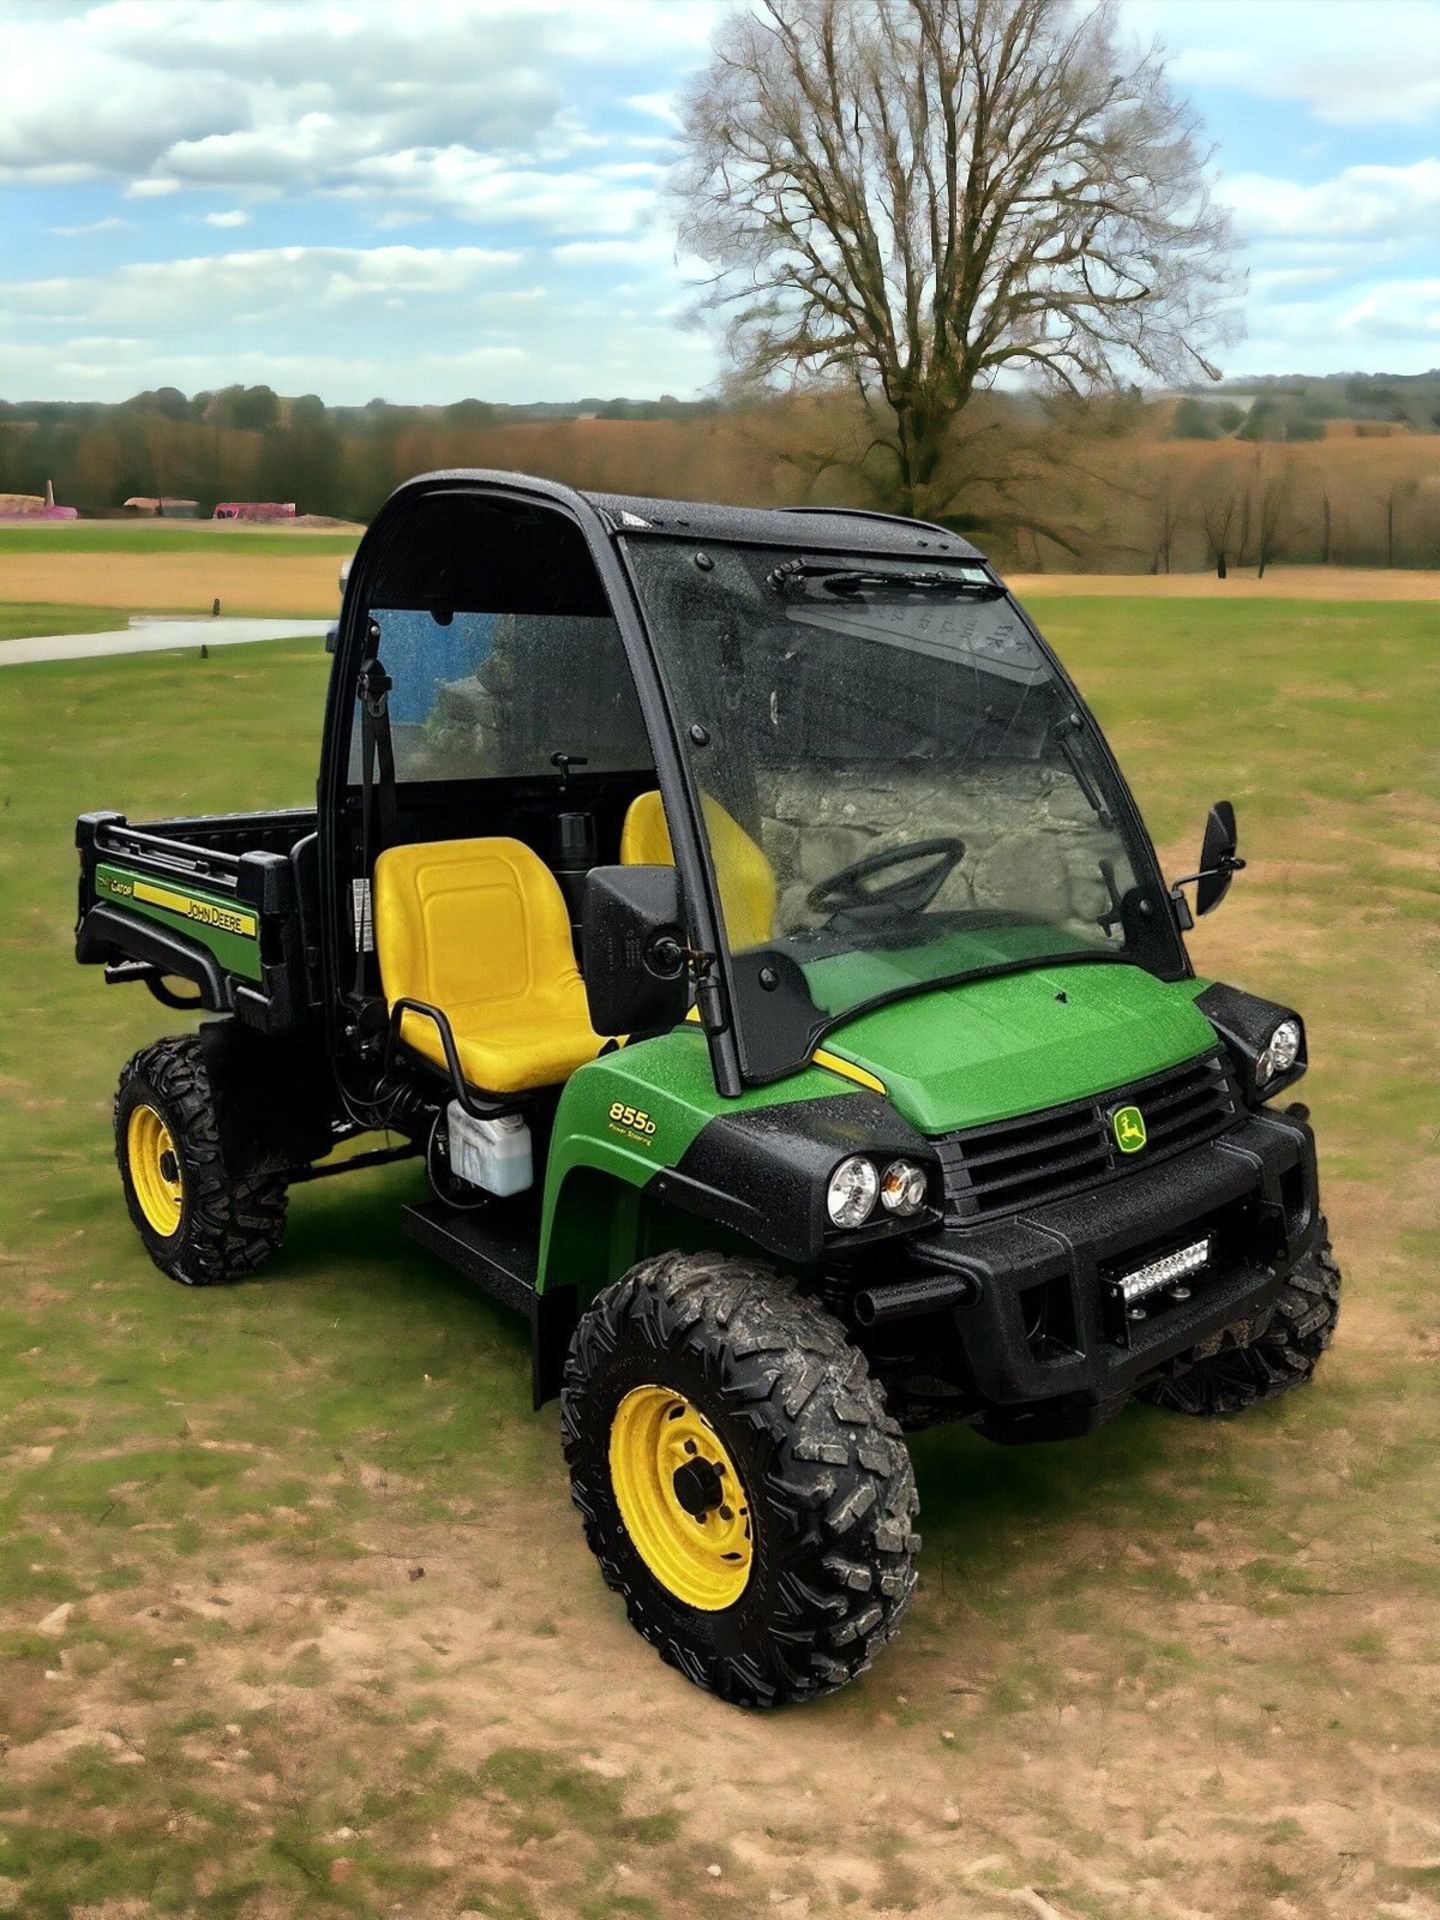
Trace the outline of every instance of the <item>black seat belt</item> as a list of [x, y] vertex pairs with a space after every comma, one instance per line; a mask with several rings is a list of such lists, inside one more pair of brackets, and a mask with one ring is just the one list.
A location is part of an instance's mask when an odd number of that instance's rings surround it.
[[[361, 781], [362, 787], [361, 866], [373, 942], [374, 932], [373, 865], [381, 849], [394, 841], [397, 816], [394, 757], [387, 699], [393, 683], [374, 652], [362, 664], [356, 685], [361, 709]], [[358, 998], [366, 996], [365, 944], [365, 914], [362, 910], [356, 932], [356, 958], [354, 992]], [[369, 635], [372, 647], [379, 636], [373, 626]]]

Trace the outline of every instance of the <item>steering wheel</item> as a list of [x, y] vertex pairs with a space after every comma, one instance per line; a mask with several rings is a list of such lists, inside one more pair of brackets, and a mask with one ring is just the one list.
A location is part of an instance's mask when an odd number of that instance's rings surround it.
[[[882, 906], [917, 913], [929, 905], [964, 854], [965, 842], [957, 836], [941, 836], [886, 848], [848, 865], [812, 888], [806, 902], [813, 911], [831, 913]], [[903, 866], [925, 861], [920, 872], [894, 879], [886, 884], [867, 886], [862, 883], [870, 876], [895, 866]]]

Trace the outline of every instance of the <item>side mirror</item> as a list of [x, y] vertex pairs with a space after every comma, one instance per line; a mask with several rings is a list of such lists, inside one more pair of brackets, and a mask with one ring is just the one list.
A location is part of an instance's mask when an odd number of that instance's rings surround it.
[[1237, 856], [1237, 832], [1234, 811], [1230, 801], [1218, 801], [1210, 810], [1203, 839], [1200, 868], [1197, 872], [1180, 878], [1171, 886], [1170, 895], [1182, 932], [1194, 925], [1181, 888], [1193, 882], [1197, 884], [1195, 912], [1202, 916], [1215, 908], [1227, 892], [1234, 874], [1244, 869], [1246, 862]]
[[1202, 916], [1217, 907], [1228, 890], [1235, 872], [1243, 868], [1244, 862], [1236, 860], [1237, 830], [1233, 806], [1227, 799], [1214, 804], [1210, 810], [1203, 838], [1199, 872], [1197, 876], [1196, 913]]
[[688, 999], [686, 956], [679, 876], [674, 866], [597, 866], [587, 874], [583, 910], [585, 981], [591, 1025], [597, 1033], [610, 1036], [667, 1029], [685, 1016]]

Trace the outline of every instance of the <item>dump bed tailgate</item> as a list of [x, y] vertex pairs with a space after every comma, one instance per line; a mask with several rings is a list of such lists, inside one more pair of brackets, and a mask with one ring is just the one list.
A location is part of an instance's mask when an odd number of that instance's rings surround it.
[[315, 943], [310, 936], [316, 901], [315, 816], [310, 809], [275, 813], [211, 816], [132, 827], [120, 813], [83, 814], [76, 826], [81, 870], [75, 955], [84, 964], [104, 964], [108, 980], [142, 980], [166, 997], [166, 979], [190, 980], [207, 1010], [232, 1013], [268, 1033], [292, 1032], [302, 1024], [317, 997]]

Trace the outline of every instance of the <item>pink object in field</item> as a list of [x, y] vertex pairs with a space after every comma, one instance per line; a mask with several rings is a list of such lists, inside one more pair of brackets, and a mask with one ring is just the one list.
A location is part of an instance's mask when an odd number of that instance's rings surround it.
[[16, 494], [0, 494], [0, 520], [35, 520], [68, 521], [80, 518], [76, 508], [55, 504], [52, 482], [46, 481], [45, 497]]

